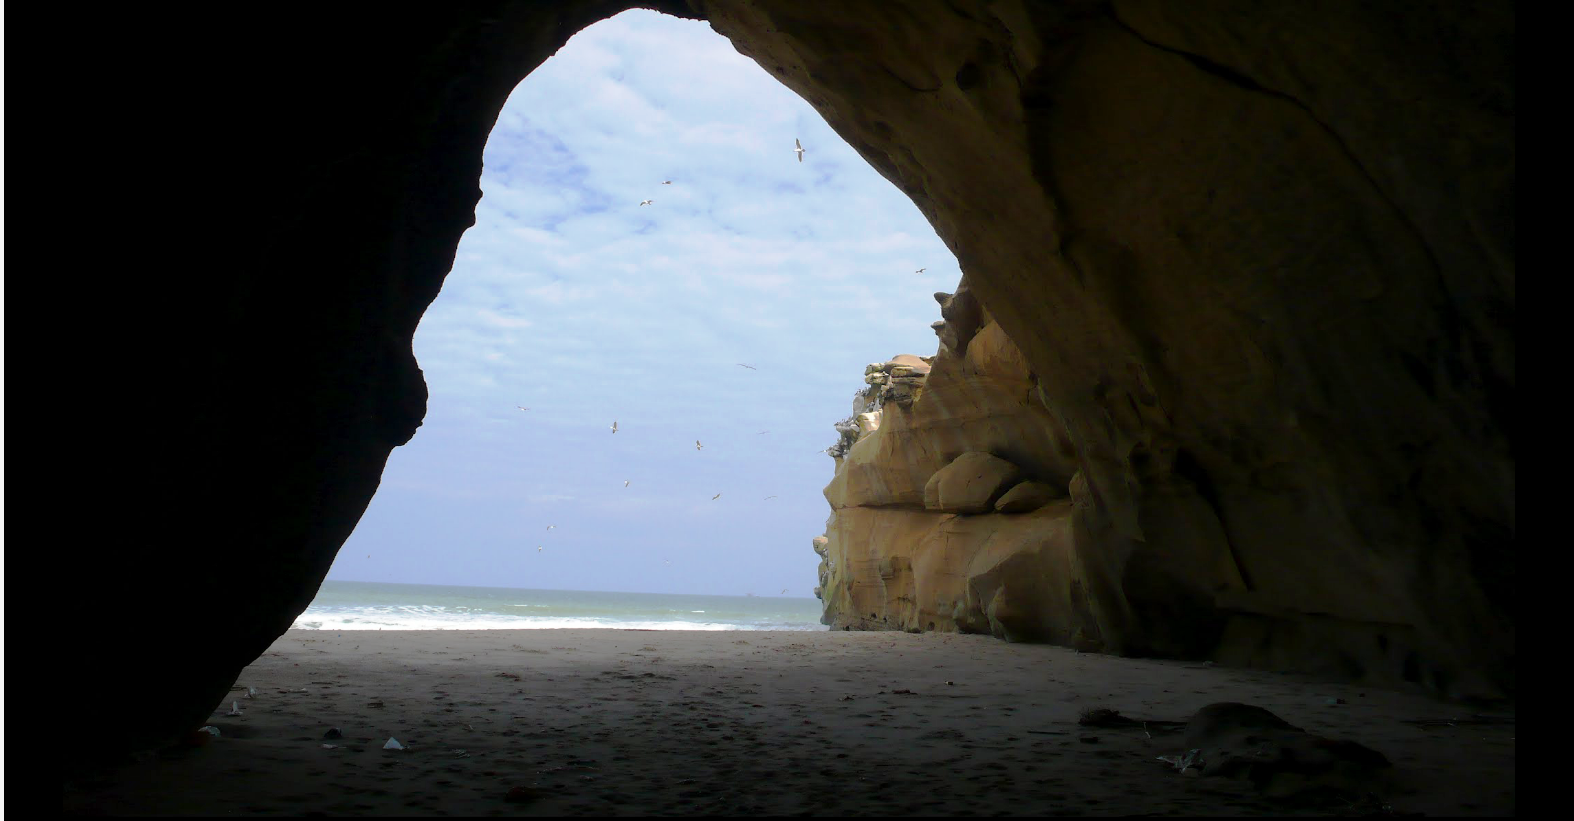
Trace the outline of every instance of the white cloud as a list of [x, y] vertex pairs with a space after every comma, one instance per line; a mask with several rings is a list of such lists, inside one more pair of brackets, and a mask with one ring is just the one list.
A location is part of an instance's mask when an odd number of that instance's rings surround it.
[[493, 311], [485, 309], [480, 309], [475, 313], [483, 322], [494, 327], [509, 328], [527, 328], [535, 324], [530, 320], [515, 316], [504, 316]]
[[[933, 353], [934, 290], [952, 290], [959, 276], [955, 261], [913, 205], [834, 134], [809, 106], [700, 23], [635, 10], [584, 30], [514, 91], [488, 141], [476, 224], [462, 238], [454, 269], [416, 332], [415, 351], [430, 388], [429, 415], [414, 440], [390, 458], [383, 487], [353, 538], [418, 551], [412, 518], [442, 518], [455, 542], [516, 545], [551, 523], [617, 557], [655, 549], [701, 567], [784, 573], [773, 588], [811, 586], [817, 558], [807, 546], [829, 512], [821, 494], [833, 463], [817, 452], [835, 439], [831, 424], [847, 414], [865, 364], [900, 352]], [[690, 573], [691, 593], [767, 588], [771, 585]], [[608, 589], [642, 589], [639, 576], [621, 577], [615, 560], [606, 567]], [[745, 533], [761, 558], [740, 564], [728, 550]], [[795, 136], [810, 150], [800, 165], [791, 150]], [[627, 478], [641, 493], [616, 495]], [[521, 586], [557, 586], [550, 577]]]

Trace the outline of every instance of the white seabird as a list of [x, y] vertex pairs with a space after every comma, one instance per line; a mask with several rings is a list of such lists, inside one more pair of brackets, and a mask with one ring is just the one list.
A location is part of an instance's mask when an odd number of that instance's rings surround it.
[[742, 363], [736, 363], [740, 366], [753, 370], [758, 370], [754, 366]]
[[639, 203], [640, 206], [645, 206], [653, 203], [653, 200], [644, 200]]
[[615, 434], [618, 430], [618, 424], [616, 419], [612, 425], [611, 424], [610, 430]]
[[780, 592], [783, 594], [787, 593], [789, 591], [786, 589], [784, 589]]
[[243, 714], [238, 705], [238, 701], [232, 701], [232, 706], [230, 711], [225, 715], [232, 716], [239, 716]]
[[922, 267], [924, 268], [917, 269], [914, 273], [920, 274], [926, 271], [926, 267]]
[[668, 180], [664, 181], [662, 181], [661, 185], [668, 185], [672, 184], [672, 181]]
[[527, 411], [530, 409], [529, 408], [521, 406], [515, 406], [522, 411]]
[[702, 445], [699, 440], [696, 440], [695, 445], [696, 443], [696, 449], [697, 451], [702, 450]]
[[625, 488], [629, 486], [630, 482], [629, 480], [625, 480], [624, 485]]
[[555, 528], [555, 525], [550, 525], [547, 527], [547, 531], [550, 531]]
[[767, 430], [761, 430], [763, 431], [758, 432], [757, 436], [758, 435], [768, 434], [770, 432]]
[[768, 500], [773, 498], [777, 498], [777, 496], [775, 495], [770, 495], [772, 496], [768, 496], [763, 500]]
[[543, 551], [543, 547], [538, 545], [538, 553]]
[[713, 501], [719, 498], [719, 496], [723, 494], [719, 493], [712, 497]]
[[795, 150], [799, 162], [802, 162], [805, 149], [802, 148], [801, 143], [796, 137], [795, 139]]

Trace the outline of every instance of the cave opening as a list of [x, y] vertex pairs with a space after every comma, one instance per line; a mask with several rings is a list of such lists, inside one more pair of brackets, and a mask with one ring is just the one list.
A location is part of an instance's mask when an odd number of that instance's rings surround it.
[[[519, 83], [500, 112], [485, 148], [475, 224], [463, 236], [442, 290], [423, 315], [412, 344], [430, 393], [420, 432], [391, 454], [379, 488], [313, 602], [292, 626], [308, 629], [577, 626], [734, 627], [747, 623], [822, 629], [814, 592], [818, 558], [807, 544], [824, 522], [832, 462], [825, 455], [869, 360], [935, 352], [935, 290], [952, 290], [960, 276], [955, 258], [911, 201], [832, 130], [812, 107], [702, 22], [636, 8], [589, 26]], [[620, 596], [574, 595], [570, 591], [616, 591]]]
[[[959, 603], [1014, 629], [1039, 615], [1098, 628], [1063, 638], [1107, 653], [1140, 649], [1167, 613], [1125, 606], [1127, 589], [1147, 596], [1175, 579], [1231, 615], [1218, 665], [1279, 668], [1331, 662], [1446, 694], [1513, 692], [1513, 460], [1504, 412], [1513, 384], [1513, 15], [1510, 6], [1351, 7], [1338, 14], [1177, 12], [1160, 4], [946, 4], [929, 7], [673, 2], [664, 6], [707, 19], [815, 106], [930, 218], [1042, 383], [1017, 397], [1050, 406], [1067, 427], [1078, 560], [1063, 567], [1002, 566], [985, 574], [996, 595]], [[620, 5], [585, 2], [430, 7], [420, 15], [370, 15], [355, 9], [203, 20], [225, 38], [194, 48], [163, 31], [113, 32], [126, 51], [106, 92], [154, 128], [125, 130], [126, 193], [171, 187], [196, 209], [128, 208], [118, 251], [179, 230], [184, 241], [156, 285], [125, 276], [108, 286], [121, 337], [107, 368], [148, 410], [112, 428], [126, 515], [96, 517], [119, 526], [166, 510], [155, 550], [126, 550], [122, 532], [84, 564], [82, 597], [128, 613], [125, 632], [70, 656], [52, 682], [70, 708], [104, 699], [104, 671], [136, 671], [115, 681], [115, 732], [69, 741], [74, 759], [180, 741], [205, 720], [224, 725], [226, 754], [288, 749], [298, 782], [319, 776], [321, 723], [357, 711], [356, 746], [384, 731], [466, 768], [490, 754], [447, 707], [448, 648], [392, 649], [383, 680], [327, 689], [328, 634], [270, 652], [330, 569], [368, 505], [389, 457], [427, 417], [427, 391], [409, 343], [474, 216], [485, 140], [509, 91], [566, 38]], [[1009, 750], [1003, 725], [894, 738], [883, 725], [918, 694], [967, 694], [976, 681], [997, 687], [1002, 714], [1044, 685], [1043, 667], [1014, 661], [1035, 653], [1063, 668], [1153, 680], [1150, 666], [947, 636], [911, 637], [973, 648], [1024, 674], [901, 678], [939, 669], [887, 651], [908, 636], [845, 630], [815, 636], [868, 642], [882, 668], [864, 690], [801, 695], [786, 726], [844, 730], [853, 762], [883, 761], [906, 741], [971, 739]], [[662, 641], [637, 632], [605, 667], [565, 680], [555, 646], [514, 649], [512, 669], [488, 669], [492, 703], [462, 705], [501, 756], [521, 742], [605, 733], [556, 721], [594, 700], [633, 704], [597, 687], [655, 681]], [[1377, 727], [1317, 682], [1279, 685], [1247, 672], [1286, 719]], [[864, 812], [933, 810], [922, 790], [991, 775], [987, 755], [877, 782], [918, 803], [898, 808], [871, 791]], [[172, 787], [248, 784], [257, 799], [322, 812], [317, 796], [215, 767], [219, 755]], [[1449, 784], [1506, 771], [1512, 812], [1512, 724], [1484, 750], [1430, 743], [1459, 753]], [[772, 755], [798, 739], [727, 732], [751, 745], [720, 748], [749, 766], [725, 779], [775, 783]], [[716, 721], [635, 728], [704, 751]], [[1187, 453], [1206, 482], [1166, 482], [1165, 455]], [[253, 664], [269, 676], [255, 703], [225, 694]], [[769, 699], [735, 691], [736, 718], [783, 707], [779, 685]], [[430, 798], [412, 780], [408, 791], [351, 785], [396, 807]], [[522, 731], [499, 720], [536, 697], [549, 719]], [[1156, 715], [1183, 717], [1197, 704], [1182, 690], [1150, 700]], [[1073, 706], [1030, 703], [1019, 715], [1073, 725]], [[1430, 714], [1427, 703], [1388, 694], [1386, 716]], [[1056, 784], [1015, 809], [1063, 813]], [[894, 586], [919, 570], [891, 562], [864, 575]], [[213, 170], [245, 154], [245, 178], [214, 186]], [[807, 653], [729, 643], [729, 659]], [[714, 657], [689, 666], [704, 685], [723, 685]], [[204, 66], [224, 93], [193, 92], [193, 66]], [[734, 807], [740, 812], [822, 810], [817, 804]], [[859, 661], [826, 656], [840, 686]], [[688, 712], [705, 690], [692, 687], [669, 703]], [[826, 796], [847, 783], [832, 776], [803, 795]], [[196, 603], [200, 617], [168, 621], [167, 611]], [[688, 810], [679, 795], [651, 805], [672, 814]], [[488, 305], [498, 330], [522, 318]], [[1217, 576], [1253, 588], [1217, 596]], [[256, 812], [246, 798], [230, 796], [225, 812]], [[1000, 333], [970, 340], [970, 351], [1000, 345]], [[1071, 589], [1005, 583], [1071, 580]], [[1152, 454], [1135, 476], [1124, 456]], [[428, 541], [451, 554], [453, 530]]]

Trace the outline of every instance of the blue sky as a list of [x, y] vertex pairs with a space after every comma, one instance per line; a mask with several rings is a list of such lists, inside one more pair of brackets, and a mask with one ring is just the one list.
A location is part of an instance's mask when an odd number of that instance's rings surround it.
[[[847, 416], [866, 364], [904, 353], [931, 355], [936, 350], [934, 290], [952, 291], [960, 277], [955, 259], [911, 202], [835, 135], [815, 110], [703, 24], [636, 9], [582, 31], [516, 88], [488, 139], [476, 225], [462, 237], [453, 271], [416, 331], [413, 347], [430, 389], [428, 416], [411, 443], [393, 451], [376, 497], [330, 571], [329, 579], [583, 590], [811, 596], [818, 559], [809, 546], [831, 512], [821, 492], [832, 476], [833, 423]], [[793, 152], [795, 137], [807, 151], [801, 164]]]

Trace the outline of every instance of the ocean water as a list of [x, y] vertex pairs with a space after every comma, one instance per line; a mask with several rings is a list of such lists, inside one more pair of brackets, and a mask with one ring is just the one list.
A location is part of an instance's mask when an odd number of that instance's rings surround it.
[[820, 601], [810, 598], [764, 597], [571, 591], [338, 581], [325, 580], [312, 604], [295, 621], [291, 628], [319, 630], [395, 630], [597, 628], [699, 630], [827, 630], [819, 621], [822, 611]]

